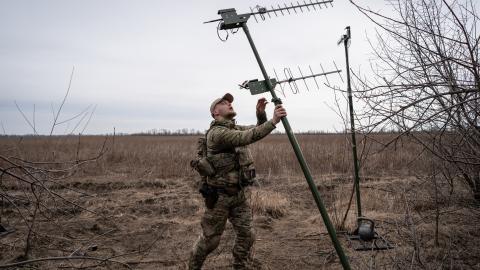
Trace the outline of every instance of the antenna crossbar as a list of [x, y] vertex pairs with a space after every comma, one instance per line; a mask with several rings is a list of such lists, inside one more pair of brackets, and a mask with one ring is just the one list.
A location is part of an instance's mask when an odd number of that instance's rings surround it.
[[[318, 90], [319, 88], [318, 82], [316, 80], [317, 77], [323, 76], [327, 79], [327, 75], [338, 73], [339, 75], [342, 71], [338, 69], [326, 72], [318, 73], [314, 74], [310, 66], [309, 67], [312, 74], [304, 76], [299, 66], [298, 68], [301, 76], [295, 78], [290, 68], [284, 68], [285, 79], [279, 80], [275, 70], [274, 70], [276, 78], [270, 78], [270, 83], [274, 89], [278, 85], [280, 86], [282, 91], [282, 95], [285, 96], [283, 85], [288, 83], [293, 94], [297, 94], [299, 91], [299, 87], [296, 83], [296, 81], [303, 80], [304, 83], [307, 90], [309, 90], [307, 83], [307, 79], [313, 79], [316, 85]], [[270, 92], [266, 80], [252, 79], [254, 80], [248, 80], [238, 85], [242, 89], [248, 89], [252, 95], [255, 95]]]
[[[322, 10], [322, 4], [324, 7], [328, 7], [328, 4], [333, 7], [333, 0], [326, 0], [320, 1], [316, 0], [314, 1], [310, 0], [308, 2], [303, 0], [303, 5], [297, 1], [297, 4], [290, 3], [290, 7], [285, 3], [283, 8], [279, 5], [276, 7], [271, 6], [271, 8], [262, 7], [258, 5], [253, 8], [250, 8], [250, 13], [241, 14], [237, 14], [235, 9], [232, 8], [219, 10], [218, 13], [222, 18], [206, 21], [203, 24], [223, 21], [220, 29], [224, 30], [236, 28], [240, 28], [242, 23], [244, 23], [248, 20], [250, 16], [253, 16], [258, 23], [257, 16], [258, 14], [262, 21], [266, 19], [265, 13], [269, 18], [273, 17], [269, 14], [273, 13], [277, 18], [280, 13], [283, 17], [287, 13], [283, 11], [287, 11], [289, 15], [294, 13], [289, 10], [293, 10], [295, 14], [305, 12], [302, 8], [306, 8], [306, 11], [313, 11], [308, 7], [313, 7], [313, 10], [317, 10], [315, 6]], [[253, 11], [256, 9], [258, 11]]]
[[275, 8], [272, 6], [271, 10], [264, 7], [258, 8], [260, 9], [256, 12], [249, 13], [249, 15], [253, 15], [269, 13], [275, 13], [279, 11], [283, 13], [284, 10], [289, 10], [293, 9], [295, 12], [297, 8], [301, 10], [301, 12], [303, 12], [302, 7], [306, 7], [308, 11], [310, 11], [309, 6], [315, 7], [316, 6], [324, 5], [329, 4], [333, 7], [333, 0], [327, 0], [323, 1], [315, 1], [313, 2], [311, 1], [308, 3], [304, 1], [304, 4], [300, 4], [297, 0], [297, 5], [293, 5], [293, 2], [289, 8], [288, 6]]
[[299, 77], [293, 78], [292, 77], [287, 79], [281, 80], [276, 83], [280, 84], [289, 82], [293, 82], [298, 80], [302, 80], [306, 79], [313, 78], [317, 77], [341, 72], [341, 70], [335, 70], [333, 71], [325, 72], [316, 74]]

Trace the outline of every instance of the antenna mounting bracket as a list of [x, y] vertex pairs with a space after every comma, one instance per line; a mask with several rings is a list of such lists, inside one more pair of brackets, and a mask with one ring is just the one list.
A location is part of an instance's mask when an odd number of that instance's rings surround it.
[[[261, 94], [267, 92], [269, 92], [270, 91], [265, 80], [258, 81], [260, 80], [257, 79], [252, 80], [248, 81], [245, 88], [249, 89], [252, 96], [253, 95]], [[272, 86], [274, 89], [278, 81], [276, 79], [273, 78], [269, 80], [271, 81]]]
[[218, 11], [218, 14], [221, 15], [223, 21], [220, 25], [220, 29], [223, 30], [233, 29], [242, 27], [242, 24], [246, 23], [248, 20], [250, 16], [250, 14], [242, 14], [238, 15], [233, 7], [228, 9], [223, 9]]

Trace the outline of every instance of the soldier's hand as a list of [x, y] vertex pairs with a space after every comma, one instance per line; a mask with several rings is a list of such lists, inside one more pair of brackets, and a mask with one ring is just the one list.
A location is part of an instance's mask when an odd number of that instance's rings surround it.
[[279, 123], [281, 118], [287, 116], [287, 112], [286, 111], [284, 107], [283, 109], [283, 106], [279, 104], [280, 105], [276, 105], [274, 111], [272, 121], [275, 125], [278, 123]]
[[257, 103], [256, 108], [257, 113], [263, 113], [265, 111], [266, 105], [269, 102], [266, 100], [267, 99], [263, 97], [263, 98], [258, 99]]

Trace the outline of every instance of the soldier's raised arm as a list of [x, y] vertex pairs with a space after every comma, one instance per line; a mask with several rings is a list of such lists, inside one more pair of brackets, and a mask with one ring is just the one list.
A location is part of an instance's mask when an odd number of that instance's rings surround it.
[[263, 138], [276, 128], [274, 124], [273, 124], [272, 120], [270, 120], [261, 125], [245, 130], [239, 130], [229, 129], [225, 127], [219, 127], [215, 128], [209, 132], [209, 134], [213, 143], [221, 145], [226, 148], [229, 148], [247, 145], [257, 141]]
[[257, 102], [256, 108], [257, 126], [261, 125], [266, 122], [268, 121], [267, 116], [265, 110], [266, 106], [268, 102], [267, 102], [266, 98], [262, 97]]
[[257, 118], [257, 126], [258, 126], [268, 121], [267, 116], [265, 112], [265, 111], [261, 112], [257, 112], [256, 114]]
[[266, 122], [253, 128], [246, 130], [237, 130], [229, 129], [225, 127], [220, 127], [216, 128], [209, 133], [211, 140], [216, 143], [223, 145], [225, 147], [235, 147], [247, 145], [257, 141], [263, 138], [276, 128], [275, 125], [279, 123], [282, 117], [286, 116], [286, 111], [281, 105], [277, 105], [274, 111], [273, 118]]

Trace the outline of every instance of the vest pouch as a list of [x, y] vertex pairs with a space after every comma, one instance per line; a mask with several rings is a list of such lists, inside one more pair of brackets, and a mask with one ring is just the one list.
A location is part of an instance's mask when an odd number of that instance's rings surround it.
[[207, 158], [211, 165], [213, 165], [215, 171], [217, 176], [221, 176], [239, 167], [237, 165], [236, 154], [232, 153], [218, 153], [220, 154], [215, 154], [210, 156]]
[[215, 175], [216, 172], [214, 168], [207, 159], [208, 158], [203, 158], [196, 160], [190, 165], [202, 176], [211, 176]]
[[235, 150], [236, 154], [237, 152], [239, 166], [242, 167], [246, 167], [251, 165], [252, 163], [253, 165], [253, 156], [251, 153], [251, 152], [247, 146], [242, 146], [240, 147], [236, 147]]

